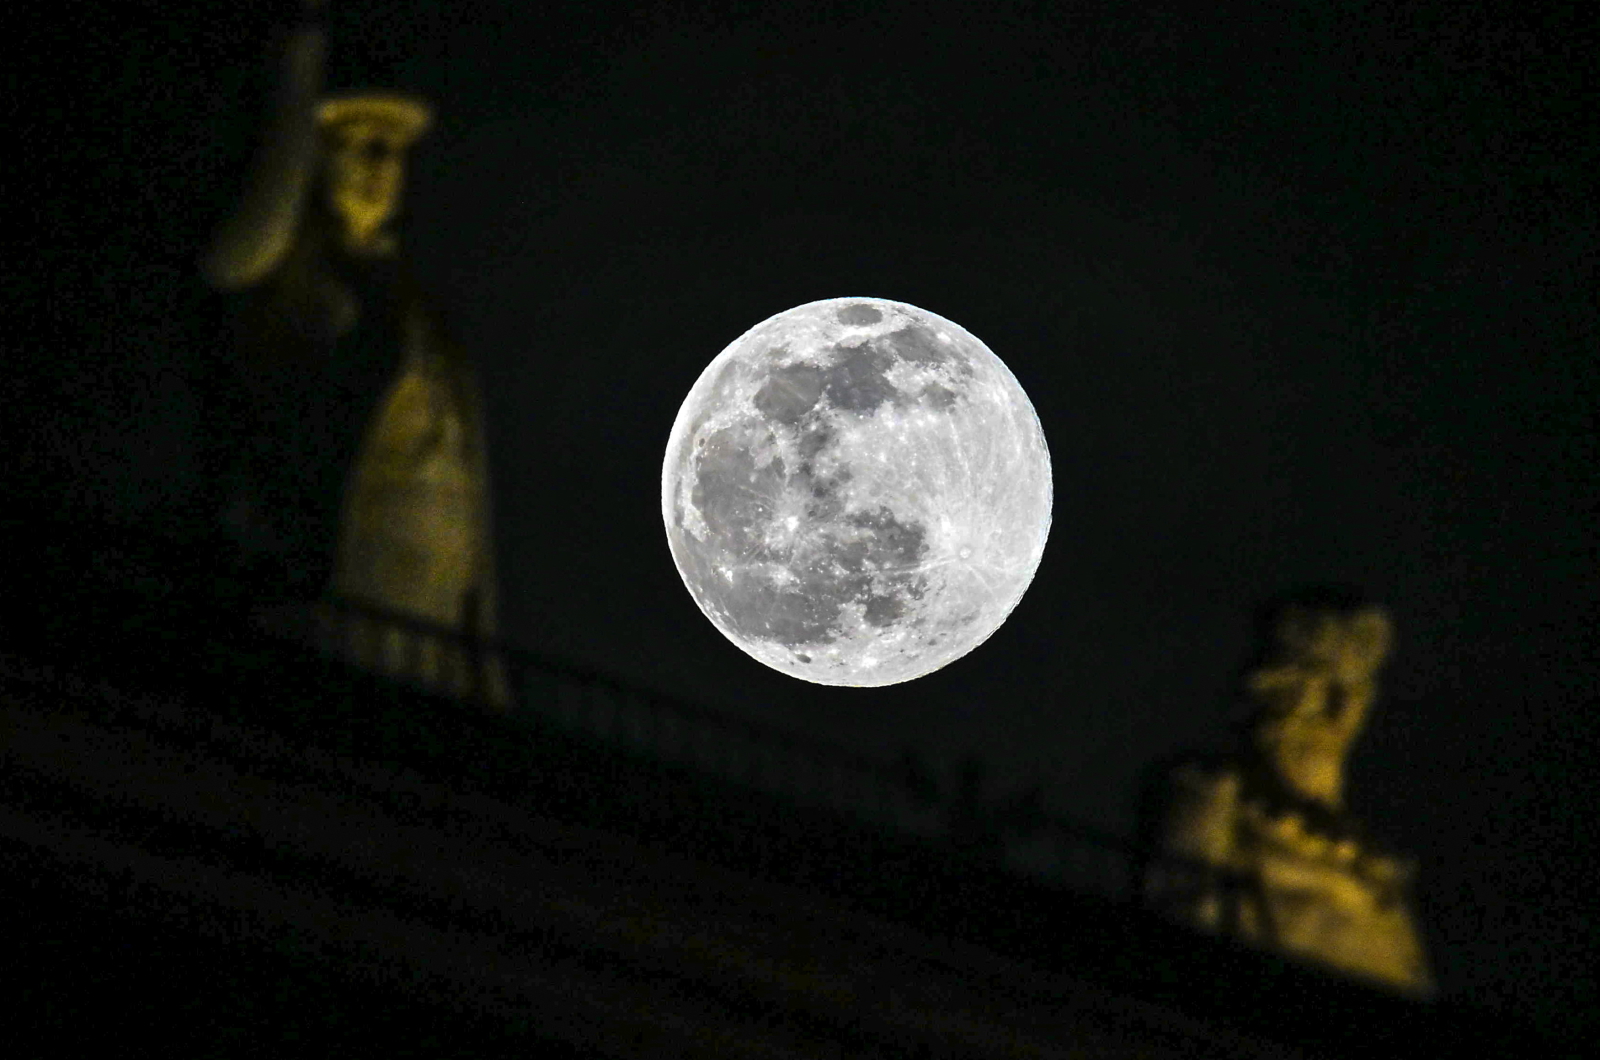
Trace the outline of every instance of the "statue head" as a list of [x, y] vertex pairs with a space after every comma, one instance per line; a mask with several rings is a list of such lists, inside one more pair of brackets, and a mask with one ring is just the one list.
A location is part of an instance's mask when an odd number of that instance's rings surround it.
[[431, 110], [418, 100], [396, 94], [366, 93], [325, 99], [319, 107], [318, 116], [324, 143], [324, 191], [327, 206], [342, 225], [347, 249], [359, 254], [382, 254], [393, 250], [394, 240], [384, 229], [398, 211], [404, 183], [405, 154], [431, 124]]
[[1341, 807], [1345, 759], [1364, 723], [1376, 691], [1376, 675], [1392, 642], [1392, 627], [1385, 611], [1346, 590], [1315, 589], [1291, 596], [1275, 604], [1266, 614], [1262, 632], [1265, 642], [1258, 663], [1246, 676], [1246, 693], [1257, 706], [1250, 732], [1256, 749], [1292, 793], [1336, 809]]

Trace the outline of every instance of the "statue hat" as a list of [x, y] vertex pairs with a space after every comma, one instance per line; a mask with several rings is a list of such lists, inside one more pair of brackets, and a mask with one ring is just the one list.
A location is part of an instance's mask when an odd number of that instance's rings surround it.
[[383, 125], [396, 132], [401, 146], [408, 146], [427, 132], [433, 121], [432, 108], [420, 99], [395, 92], [364, 91], [339, 94], [325, 99], [319, 105], [317, 115], [319, 123], [324, 126], [335, 126], [353, 122], [372, 122]]

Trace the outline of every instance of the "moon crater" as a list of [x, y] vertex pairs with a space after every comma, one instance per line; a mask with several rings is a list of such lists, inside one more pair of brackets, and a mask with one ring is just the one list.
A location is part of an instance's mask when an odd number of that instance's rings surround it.
[[914, 679], [948, 664], [981, 644], [1002, 624], [1029, 585], [1041, 557], [1052, 517], [1049, 455], [1034, 409], [1010, 371], [981, 341], [950, 321], [904, 303], [862, 297], [812, 302], [767, 319], [731, 344], [706, 368], [678, 411], [663, 465], [662, 510], [673, 561], [699, 608], [728, 639], [757, 660], [794, 677], [829, 685], [878, 686]]

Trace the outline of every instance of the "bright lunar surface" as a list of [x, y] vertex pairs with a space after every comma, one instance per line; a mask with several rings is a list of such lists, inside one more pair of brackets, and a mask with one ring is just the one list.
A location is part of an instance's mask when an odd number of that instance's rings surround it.
[[962, 657], [991, 636], [1017, 604], [1038, 567], [1051, 523], [1052, 483], [1048, 452], [1034, 408], [1012, 373], [981, 341], [956, 324], [908, 304], [870, 298], [838, 298], [806, 304], [771, 317], [733, 342], [706, 368], [684, 401], [672, 429], [663, 467], [662, 508], [670, 549], [682, 579], [702, 611], [734, 644], [762, 663], [797, 678], [828, 685], [883, 686], [918, 678]]

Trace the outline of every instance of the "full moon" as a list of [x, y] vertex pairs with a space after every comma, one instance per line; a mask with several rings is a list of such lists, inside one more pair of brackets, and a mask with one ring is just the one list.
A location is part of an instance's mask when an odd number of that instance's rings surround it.
[[999, 628], [1024, 594], [1040, 561], [1051, 523], [1052, 483], [1048, 451], [1034, 408], [1010, 370], [979, 339], [949, 320], [908, 304], [873, 298], [837, 298], [805, 304], [768, 318], [739, 337], [708, 365], [684, 400], [672, 429], [663, 466], [662, 509], [671, 555], [692, 598], [720, 632], [751, 657], [790, 676], [825, 685], [872, 687], [905, 682], [935, 671], [972, 651]]

